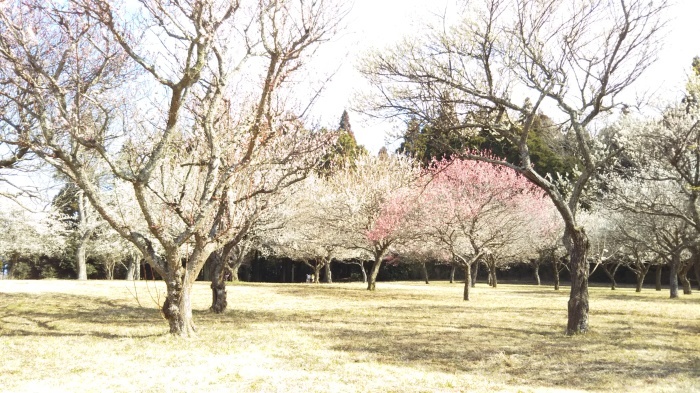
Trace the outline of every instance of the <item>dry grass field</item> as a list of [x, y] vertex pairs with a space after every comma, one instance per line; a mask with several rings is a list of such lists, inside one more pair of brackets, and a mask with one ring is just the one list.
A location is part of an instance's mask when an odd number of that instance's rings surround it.
[[229, 309], [223, 316], [209, 313], [210, 290], [207, 283], [197, 283], [194, 296], [195, 317], [199, 331], [198, 337], [187, 340], [166, 335], [167, 326], [155, 303], [165, 290], [161, 283], [111, 281], [0, 281], [0, 392], [98, 392], [115, 391], [182, 392], [206, 391], [247, 392], [467, 392], [494, 391], [525, 392], [596, 391], [635, 392], [700, 392], [700, 294], [669, 300], [668, 293], [645, 289], [640, 295], [628, 287], [612, 291], [606, 288], [591, 288], [591, 334], [574, 337], [564, 337], [568, 288], [556, 292], [549, 287], [501, 285], [495, 290], [478, 284], [471, 302], [461, 301], [461, 284], [378, 283], [376, 294], [365, 291], [362, 284], [239, 284], [229, 288]]

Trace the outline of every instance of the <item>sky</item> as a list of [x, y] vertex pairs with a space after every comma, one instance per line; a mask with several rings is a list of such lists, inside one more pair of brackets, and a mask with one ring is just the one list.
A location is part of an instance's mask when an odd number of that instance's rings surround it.
[[[380, 48], [388, 46], [404, 37], [420, 30], [425, 19], [451, 10], [447, 0], [356, 0], [347, 18], [347, 30], [337, 39], [329, 43], [320, 54], [320, 61], [327, 69], [338, 70], [313, 109], [319, 123], [328, 127], [336, 127], [343, 110], [349, 110], [352, 128], [357, 140], [372, 152], [376, 152], [386, 144], [388, 137], [398, 125], [370, 118], [354, 111], [353, 97], [367, 86], [357, 69], [358, 61], [372, 48]], [[682, 94], [693, 57], [700, 56], [700, 0], [675, 0], [668, 12], [668, 23], [664, 44], [656, 62], [643, 75], [630, 94], [652, 94], [654, 102], [661, 104], [673, 101]], [[398, 144], [394, 143], [389, 149], [394, 150]]]

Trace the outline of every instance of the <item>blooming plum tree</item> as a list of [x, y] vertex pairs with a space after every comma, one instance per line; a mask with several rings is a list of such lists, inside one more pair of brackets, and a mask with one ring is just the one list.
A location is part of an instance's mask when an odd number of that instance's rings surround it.
[[[368, 109], [391, 118], [401, 117], [407, 122], [417, 120], [429, 124], [436, 119], [435, 108], [450, 107], [454, 116], [447, 130], [472, 136], [483, 131], [508, 144], [518, 154], [513, 162], [471, 153], [462, 156], [508, 166], [527, 178], [543, 190], [556, 206], [565, 228], [563, 239], [570, 258], [571, 286], [568, 307], [567, 334], [585, 333], [589, 327], [588, 272], [588, 241], [585, 231], [576, 218], [582, 195], [589, 182], [620, 153], [621, 147], [612, 143], [605, 145], [592, 136], [600, 124], [621, 105], [620, 95], [642, 75], [643, 71], [652, 63], [664, 23], [663, 16], [667, 1], [627, 0], [573, 0], [551, 1], [529, 0], [488, 0], [468, 3], [461, 15], [446, 17], [425, 35], [404, 40], [393, 48], [375, 51], [361, 67], [377, 92], [367, 103]], [[536, 136], [536, 121], [544, 107], [570, 139], [579, 170], [571, 175], [572, 184], [571, 193], [562, 193], [555, 182], [534, 165], [528, 142]]]
[[359, 251], [371, 256], [373, 263], [368, 276], [367, 289], [374, 292], [376, 285], [376, 279], [383, 259], [391, 249], [414, 239], [418, 234], [415, 226], [410, 224], [417, 211], [418, 180], [420, 173], [419, 165], [412, 159], [397, 155], [381, 155], [376, 157], [368, 156], [360, 156], [356, 161], [354, 166], [337, 171], [327, 178], [325, 186], [329, 197], [324, 218], [328, 226], [339, 236], [337, 240], [344, 249]]
[[471, 265], [486, 257], [492, 259], [494, 266], [497, 261], [509, 261], [520, 258], [526, 251], [528, 234], [540, 218], [550, 216], [552, 205], [542, 192], [536, 188], [526, 179], [510, 168], [496, 166], [487, 162], [465, 160], [457, 159], [437, 161], [430, 168], [431, 179], [421, 197], [421, 211], [422, 223], [427, 232], [439, 242], [452, 256], [455, 262], [464, 268], [466, 277], [463, 300], [469, 300], [469, 289], [471, 282]]

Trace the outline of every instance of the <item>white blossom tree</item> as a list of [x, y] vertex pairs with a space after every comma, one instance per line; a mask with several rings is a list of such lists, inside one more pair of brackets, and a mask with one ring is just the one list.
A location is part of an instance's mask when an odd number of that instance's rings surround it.
[[[567, 334], [585, 333], [589, 327], [588, 274], [588, 238], [577, 218], [581, 196], [588, 183], [619, 154], [620, 148], [613, 145], [602, 146], [592, 135], [609, 114], [621, 106], [621, 93], [637, 80], [653, 59], [664, 23], [661, 17], [667, 1], [625, 0], [485, 0], [468, 3], [461, 14], [442, 21], [439, 26], [421, 37], [410, 37], [392, 49], [379, 51], [369, 56], [362, 68], [377, 92], [368, 101], [368, 110], [382, 115], [429, 122], [436, 118], [435, 108], [453, 107], [456, 121], [448, 127], [455, 132], [462, 130], [467, 137], [483, 129], [503, 139], [518, 151], [518, 160], [511, 162], [478, 154], [462, 154], [467, 158], [487, 161], [510, 167], [541, 188], [555, 204], [565, 227], [564, 242], [569, 254], [572, 284], [568, 306]], [[545, 106], [549, 116], [559, 122], [573, 144], [575, 153], [580, 163], [580, 172], [574, 175], [572, 192], [563, 194], [552, 179], [545, 176], [533, 166], [527, 141], [533, 132], [534, 120]]]
[[64, 246], [67, 236], [67, 229], [61, 220], [58, 213], [49, 211], [31, 212], [6, 200], [1, 202], [0, 217], [0, 255], [3, 261], [3, 275], [14, 279], [20, 259], [27, 258], [37, 258], [43, 255], [53, 257], [64, 257]]

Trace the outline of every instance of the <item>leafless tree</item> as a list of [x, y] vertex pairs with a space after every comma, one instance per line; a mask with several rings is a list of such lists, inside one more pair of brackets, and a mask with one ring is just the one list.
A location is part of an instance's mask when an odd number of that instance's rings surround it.
[[[167, 293], [162, 310], [172, 333], [187, 336], [195, 332], [190, 299], [192, 286], [208, 255], [237, 236], [242, 225], [229, 214], [232, 206], [260, 193], [273, 192], [301, 178], [329, 142], [330, 137], [307, 131], [287, 98], [291, 75], [303, 68], [309, 55], [333, 34], [343, 14], [326, 1], [308, 2], [289, 0], [171, 2], [156, 0], [139, 0], [134, 9], [105, 0], [83, 0], [47, 2], [15, 0], [0, 7], [0, 74], [3, 104], [14, 109], [11, 120], [30, 130], [29, 149], [61, 171], [79, 186], [103, 219], [139, 249], [147, 263], [166, 281]], [[133, 220], [120, 213], [121, 204], [106, 203], [104, 192], [127, 189], [117, 200], [139, 209]], [[88, 175], [87, 164], [95, 162], [107, 175], [97, 180]], [[230, 193], [231, 186], [246, 187], [245, 193]]]

